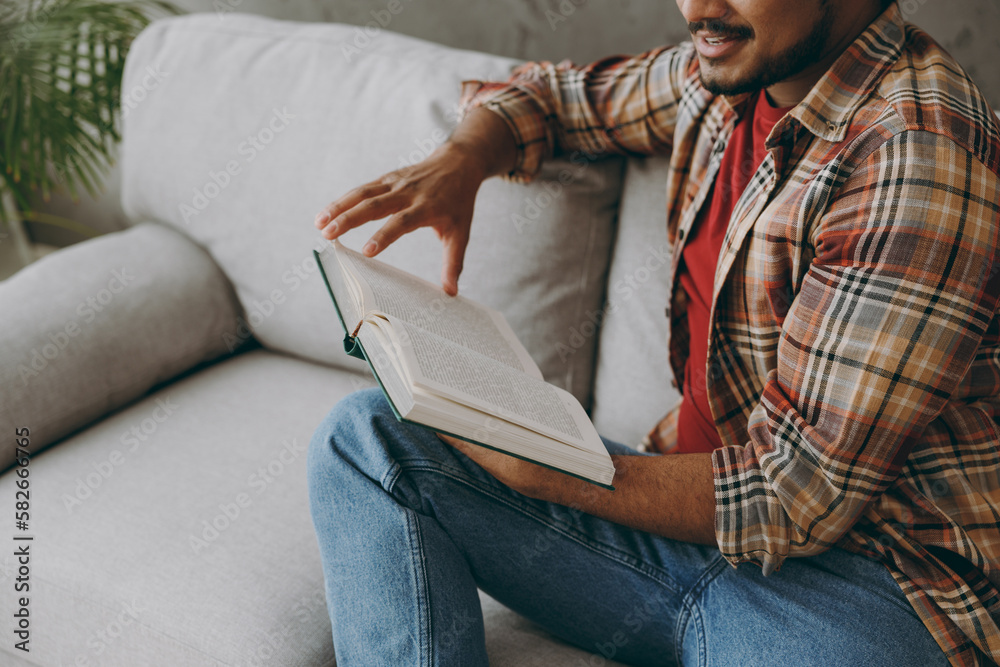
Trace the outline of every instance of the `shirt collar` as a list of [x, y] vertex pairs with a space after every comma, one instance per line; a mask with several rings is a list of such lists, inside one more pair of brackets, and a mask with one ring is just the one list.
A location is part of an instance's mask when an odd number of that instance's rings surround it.
[[841, 55], [790, 115], [800, 121], [805, 128], [822, 139], [833, 142], [843, 141], [854, 116], [901, 54], [905, 43], [905, 26], [899, 6], [894, 1]]
[[[813, 134], [825, 140], [837, 143], [844, 139], [855, 114], [876, 87], [888, 69], [894, 65], [902, 52], [905, 40], [905, 26], [899, 6], [894, 2], [842, 53], [806, 96], [789, 114]], [[749, 94], [725, 96], [726, 103], [740, 116], [744, 110]], [[781, 128], [776, 125], [773, 137], [781, 133]], [[778, 126], [788, 122], [786, 117]]]

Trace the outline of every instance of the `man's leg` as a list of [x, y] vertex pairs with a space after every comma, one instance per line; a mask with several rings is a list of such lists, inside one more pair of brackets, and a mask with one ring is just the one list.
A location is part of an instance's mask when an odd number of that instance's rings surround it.
[[946, 667], [949, 663], [883, 564], [840, 549], [832, 549], [811, 558], [786, 558], [780, 570], [764, 578], [759, 567], [745, 563], [734, 569], [728, 565], [712, 579], [701, 582], [689, 593], [699, 620], [687, 624], [686, 633], [699, 635], [684, 638], [680, 652], [684, 665], [740, 666], [749, 665], [788, 665], [824, 667], [835, 665], [848, 665]]
[[[623, 653], [635, 660], [658, 660], [671, 645], [681, 589], [657, 562], [657, 554], [648, 545], [654, 538], [565, 507], [532, 500], [510, 490], [428, 430], [397, 422], [379, 390], [366, 390], [347, 397], [334, 408], [311, 440], [308, 462], [311, 509], [323, 563], [338, 665], [487, 665], [478, 587], [567, 640], [621, 660]], [[597, 646], [607, 627], [641, 622], [649, 632], [643, 641], [617, 647], [614, 634]], [[719, 559], [711, 549], [674, 543], [678, 551], [690, 552], [688, 576], [697, 577], [705, 565]]]
[[[884, 664], [927, 664], [936, 647], [903, 598], [881, 565], [832, 550], [826, 559], [789, 559], [781, 571], [765, 579], [753, 564], [732, 569], [713, 548], [690, 545], [631, 530], [568, 508], [528, 499], [504, 487], [475, 464], [426, 430], [397, 422], [377, 389], [354, 394], [338, 404], [314, 436], [309, 453], [310, 501], [323, 563], [339, 665], [486, 665], [482, 623], [476, 586], [568, 641], [611, 659], [643, 664], [738, 664], [771, 663], [774, 655], [795, 655], [797, 664], [817, 663], [834, 654], [838, 664], [851, 664], [854, 656], [874, 657], [885, 643]], [[907, 645], [901, 647], [898, 633], [905, 631]]]

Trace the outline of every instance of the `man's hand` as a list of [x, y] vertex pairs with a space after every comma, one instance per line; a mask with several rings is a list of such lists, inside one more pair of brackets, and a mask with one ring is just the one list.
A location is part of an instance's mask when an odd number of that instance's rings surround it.
[[483, 164], [463, 149], [446, 143], [422, 162], [390, 172], [375, 180], [355, 188], [327, 206], [316, 217], [315, 224], [327, 239], [334, 239], [347, 231], [372, 220], [390, 216], [384, 225], [374, 233], [361, 251], [367, 256], [374, 256], [405, 233], [426, 226], [432, 227], [445, 246], [441, 281], [446, 294], [455, 295], [469, 237], [475, 199], [479, 188], [486, 176]]
[[368, 257], [374, 256], [403, 235], [421, 227], [432, 227], [445, 246], [441, 280], [446, 294], [456, 295], [470, 233], [474, 204], [479, 187], [486, 178], [512, 170], [516, 156], [516, 146], [513, 135], [503, 120], [487, 109], [477, 108], [472, 110], [448, 140], [422, 162], [390, 172], [345, 194], [327, 206], [316, 216], [315, 224], [327, 239], [334, 239], [347, 231], [370, 221], [390, 216], [384, 225], [374, 233], [362, 251]]

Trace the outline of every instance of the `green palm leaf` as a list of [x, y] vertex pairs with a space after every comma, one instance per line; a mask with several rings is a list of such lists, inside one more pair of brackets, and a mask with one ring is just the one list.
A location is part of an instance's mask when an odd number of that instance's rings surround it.
[[135, 36], [158, 14], [178, 13], [170, 4], [157, 0], [103, 2], [96, 0], [0, 0], [0, 191], [11, 192], [22, 211], [30, 209], [30, 191], [39, 191], [45, 200], [57, 186], [64, 185], [73, 197], [78, 197], [80, 187], [95, 196], [111, 163], [114, 144], [119, 140], [118, 119], [125, 54]]

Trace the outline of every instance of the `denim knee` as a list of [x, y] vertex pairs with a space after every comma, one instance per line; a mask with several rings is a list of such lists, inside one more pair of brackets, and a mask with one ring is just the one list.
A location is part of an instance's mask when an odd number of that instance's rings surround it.
[[380, 389], [373, 388], [354, 392], [341, 399], [330, 411], [314, 432], [309, 446], [307, 465], [310, 484], [327, 480], [338, 468], [346, 463], [351, 464], [370, 474], [374, 472], [361, 465], [366, 457], [366, 451], [380, 440], [376, 437], [379, 422], [386, 419], [396, 421], [391, 409]]
[[448, 447], [431, 432], [421, 427], [399, 421], [381, 390], [374, 388], [353, 392], [337, 403], [314, 433], [310, 445], [307, 463], [310, 484], [328, 479], [346, 464], [358, 470], [388, 489], [392, 477], [400, 470], [396, 460], [429, 460], [440, 461], [447, 456]]
[[345, 396], [335, 404], [324, 420], [324, 425], [330, 423], [351, 424], [355, 427], [360, 424], [371, 425], [373, 419], [384, 417], [396, 420], [392, 410], [382, 390], [376, 387], [356, 391]]

